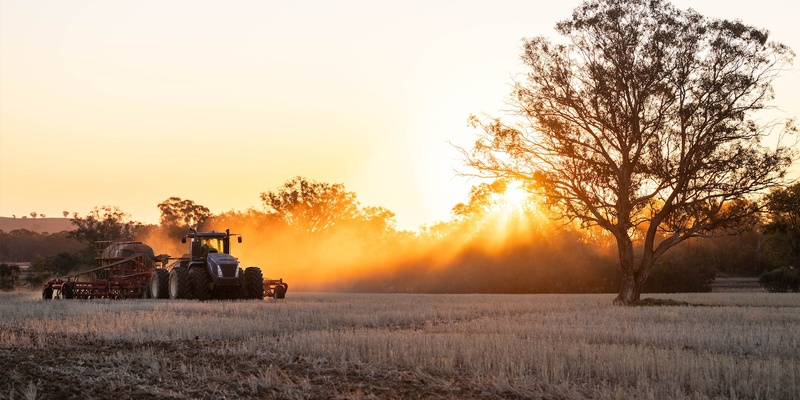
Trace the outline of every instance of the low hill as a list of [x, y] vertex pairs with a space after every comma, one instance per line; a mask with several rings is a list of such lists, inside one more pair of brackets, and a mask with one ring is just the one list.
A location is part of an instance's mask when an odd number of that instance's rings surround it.
[[55, 233], [63, 231], [70, 231], [76, 229], [69, 218], [18, 218], [0, 217], [0, 231], [9, 232], [18, 229], [25, 229], [39, 233]]

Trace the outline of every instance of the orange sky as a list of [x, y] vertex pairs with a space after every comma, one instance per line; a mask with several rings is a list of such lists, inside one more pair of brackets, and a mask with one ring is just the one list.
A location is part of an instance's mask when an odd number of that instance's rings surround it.
[[[322, 182], [343, 183], [366, 205], [385, 207], [396, 213], [399, 227], [409, 229], [448, 218], [451, 207], [466, 198], [472, 182], [455, 175], [462, 166], [452, 144], [468, 146], [475, 138], [465, 122], [471, 113], [500, 115], [513, 75], [520, 71], [520, 38], [541, 35], [554, 37], [553, 24], [568, 17], [579, 1], [408, 1], [387, 3], [363, 0], [321, 1], [131, 1], [127, 2], [0, 0], [0, 216], [28, 215], [32, 210], [53, 217], [67, 211], [85, 214], [95, 206], [112, 205], [132, 214], [134, 220], [153, 223], [159, 218], [156, 204], [173, 195], [210, 207], [214, 213], [260, 206], [259, 195], [298, 175]], [[773, 37], [800, 52], [800, 32], [795, 15], [782, 0], [742, 1], [679, 0], [674, 3], [714, 17], [735, 18], [771, 30]], [[776, 83], [778, 117], [800, 116], [800, 73], [797, 66]]]

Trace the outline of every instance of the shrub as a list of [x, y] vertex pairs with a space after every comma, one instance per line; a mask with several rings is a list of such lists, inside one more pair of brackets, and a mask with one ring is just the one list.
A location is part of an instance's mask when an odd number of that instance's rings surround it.
[[800, 291], [800, 274], [796, 268], [780, 268], [762, 273], [759, 279], [760, 285], [770, 292], [787, 292], [789, 291], [796, 292]]
[[0, 290], [7, 291], [13, 290], [16, 286], [21, 272], [20, 267], [15, 265], [4, 264], [0, 264]]

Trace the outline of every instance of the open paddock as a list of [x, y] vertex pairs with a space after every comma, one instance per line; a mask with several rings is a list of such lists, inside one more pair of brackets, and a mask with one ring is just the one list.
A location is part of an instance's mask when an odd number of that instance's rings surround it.
[[696, 304], [691, 306], [612, 307], [613, 295], [459, 295], [292, 293], [283, 300], [247, 301], [81, 300], [42, 301], [36, 292], [0, 293], [0, 398], [29, 399], [90, 398], [146, 399], [231, 398], [435, 398], [660, 399], [738, 398], [743, 399], [800, 399], [800, 294], [742, 293], [732, 292], [648, 296]]

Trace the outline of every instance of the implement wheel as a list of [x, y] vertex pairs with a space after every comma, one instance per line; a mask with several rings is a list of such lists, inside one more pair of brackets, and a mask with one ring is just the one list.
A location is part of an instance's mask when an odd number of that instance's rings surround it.
[[44, 289], [43, 287], [42, 296], [43, 300], [52, 300], [53, 296], [53, 289], [50, 287], [45, 287]]
[[172, 269], [169, 275], [169, 293], [170, 299], [188, 299], [192, 298], [193, 291], [191, 285], [191, 281], [189, 278], [189, 273], [188, 268], [182, 267], [177, 267]]
[[64, 283], [62, 286], [61, 291], [62, 297], [65, 299], [73, 299], [74, 297], [74, 288], [73, 284], [69, 283]]
[[281, 299], [285, 298], [285, 295], [287, 290], [287, 286], [283, 284], [279, 284], [275, 286], [274, 291], [274, 298], [277, 299]]
[[162, 268], [156, 268], [153, 272], [150, 283], [150, 294], [153, 299], [165, 299], [169, 298], [169, 273], [166, 269]]
[[247, 293], [245, 298], [263, 300], [264, 296], [264, 286], [262, 273], [260, 269], [256, 267], [247, 267], [244, 272], [244, 281]]
[[212, 280], [204, 268], [196, 268], [192, 267], [189, 273], [190, 281], [192, 282], [194, 290], [194, 296], [201, 301], [210, 299], [212, 296], [210, 285]]

